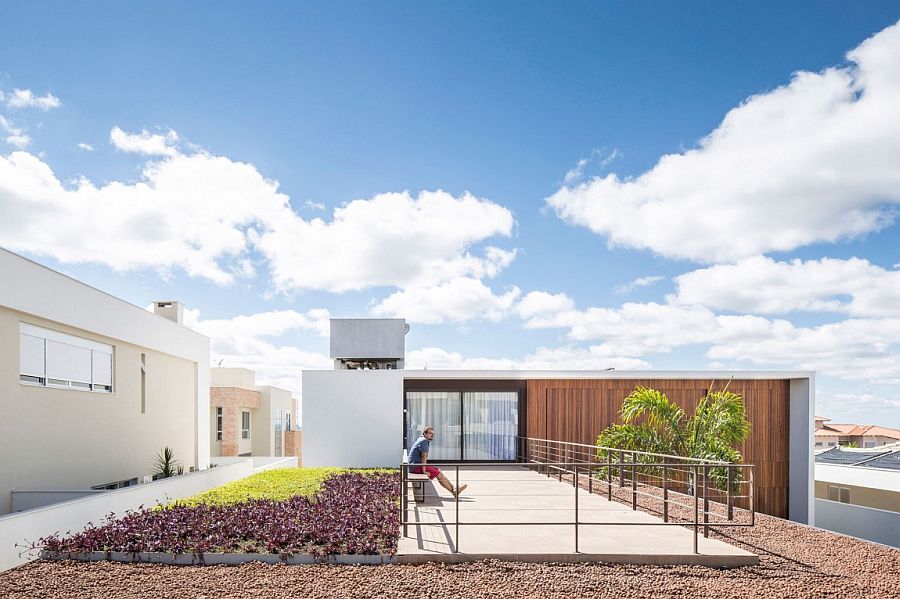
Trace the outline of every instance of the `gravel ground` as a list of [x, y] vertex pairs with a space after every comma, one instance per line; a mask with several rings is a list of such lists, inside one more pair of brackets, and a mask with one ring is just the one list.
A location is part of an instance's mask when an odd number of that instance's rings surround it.
[[[322, 566], [296, 566], [249, 564], [241, 566], [173, 566], [141, 564], [58, 562], [34, 562], [0, 575], [0, 596], [7, 598], [56, 597], [150, 598], [155, 597], [496, 597], [711, 597], [900, 597], [900, 551], [762, 515], [757, 515], [756, 527], [715, 530], [710, 535], [760, 554], [760, 565], [723, 571], [699, 566], [642, 566], [591, 564], [526, 564], [491, 561], [456, 565]], [[630, 502], [630, 493], [620, 496]]]

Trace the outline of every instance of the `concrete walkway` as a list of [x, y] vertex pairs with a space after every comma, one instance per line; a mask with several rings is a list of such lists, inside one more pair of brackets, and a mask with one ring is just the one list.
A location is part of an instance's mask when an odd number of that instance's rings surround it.
[[[459, 499], [459, 553], [455, 552], [457, 502], [438, 483], [426, 484], [426, 501], [416, 505], [410, 488], [407, 520], [421, 524], [409, 524], [407, 537], [401, 536], [397, 560], [402, 563], [433, 561], [457, 562], [484, 559], [555, 562], [598, 561], [613, 563], [657, 564], [698, 564], [719, 567], [732, 567], [758, 564], [756, 555], [717, 540], [699, 537], [699, 554], [693, 554], [693, 532], [681, 526], [647, 526], [652, 523], [662, 523], [661, 519], [580, 489], [578, 493], [579, 521], [584, 523], [611, 522], [635, 524], [609, 526], [579, 525], [579, 553], [575, 553], [575, 486], [519, 466], [460, 467], [460, 482], [470, 485]], [[502, 526], [491, 523], [559, 522], [567, 525]], [[454, 466], [443, 469], [451, 481], [455, 482]], [[466, 526], [466, 522], [487, 524]]]

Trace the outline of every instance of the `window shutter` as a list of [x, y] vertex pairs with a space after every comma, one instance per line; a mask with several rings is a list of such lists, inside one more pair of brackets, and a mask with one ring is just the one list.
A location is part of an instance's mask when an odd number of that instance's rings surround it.
[[44, 376], [44, 339], [25, 334], [20, 334], [20, 374], [43, 378]]
[[83, 347], [79, 347], [48, 339], [46, 339], [46, 375], [48, 379], [58, 379], [89, 384], [91, 380], [91, 350]]
[[94, 351], [92, 353], [92, 381], [94, 385], [99, 385], [112, 386], [112, 358], [111, 354]]

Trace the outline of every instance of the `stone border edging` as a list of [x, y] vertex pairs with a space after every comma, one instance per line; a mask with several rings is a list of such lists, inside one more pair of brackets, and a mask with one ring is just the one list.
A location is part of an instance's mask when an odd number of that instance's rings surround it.
[[40, 559], [54, 561], [70, 560], [91, 562], [96, 561], [108, 561], [130, 563], [156, 563], [172, 565], [237, 565], [253, 562], [272, 564], [306, 565], [315, 564], [367, 565], [396, 564], [397, 560], [396, 556], [376, 555], [332, 555], [321, 557], [305, 554], [286, 556], [278, 554], [248, 553], [224, 553], [178, 554], [166, 552], [106, 552], [102, 551], [82, 552], [53, 552], [43, 549], [40, 553]]

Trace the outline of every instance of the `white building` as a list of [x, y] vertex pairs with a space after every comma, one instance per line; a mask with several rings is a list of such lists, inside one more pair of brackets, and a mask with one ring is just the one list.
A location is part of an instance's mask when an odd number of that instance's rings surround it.
[[185, 471], [209, 466], [209, 339], [181, 325], [180, 306], [173, 302], [160, 302], [155, 308], [168, 316], [154, 314], [10, 252], [0, 249], [0, 374], [0, 516], [12, 510], [12, 491], [57, 490], [83, 490], [134, 484], [153, 473], [154, 458], [164, 446], [171, 447]]

